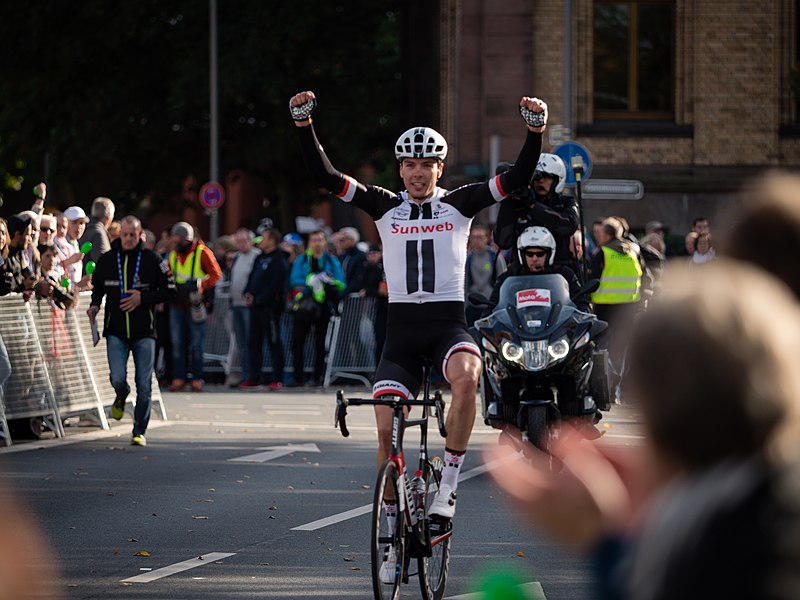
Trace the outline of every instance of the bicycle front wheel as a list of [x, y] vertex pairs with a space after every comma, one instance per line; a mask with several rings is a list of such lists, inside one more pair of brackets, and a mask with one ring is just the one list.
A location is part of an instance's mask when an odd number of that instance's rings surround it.
[[[450, 522], [442, 523], [426, 521], [430, 540], [430, 556], [418, 558], [418, 567], [421, 591], [424, 599], [429, 600], [443, 600], [449, 566], [451, 526]], [[441, 458], [435, 457], [425, 471], [426, 493], [426, 513], [433, 500], [441, 478], [441, 472], [443, 465]]]
[[371, 566], [374, 596], [376, 600], [397, 600], [400, 595], [400, 587], [402, 580], [405, 555], [404, 515], [398, 511], [394, 519], [387, 517], [385, 498], [396, 500], [402, 492], [398, 489], [399, 485], [399, 476], [397, 464], [387, 459], [379, 470], [375, 491], [372, 514], [371, 557]]

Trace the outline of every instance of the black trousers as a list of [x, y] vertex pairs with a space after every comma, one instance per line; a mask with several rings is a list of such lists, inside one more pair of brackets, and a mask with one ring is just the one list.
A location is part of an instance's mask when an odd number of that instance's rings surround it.
[[253, 382], [260, 383], [263, 377], [263, 348], [265, 341], [269, 346], [271, 361], [272, 375], [268, 378], [268, 382], [283, 382], [284, 366], [285, 362], [282, 341], [280, 335], [280, 315], [275, 313], [270, 307], [255, 307], [251, 309], [250, 332], [250, 372]]
[[308, 335], [313, 327], [315, 335], [313, 380], [315, 384], [321, 384], [324, 376], [325, 346], [325, 341], [331, 316], [329, 311], [323, 310], [321, 316], [315, 320], [300, 318], [294, 318], [292, 346], [294, 377], [295, 384], [303, 384], [305, 379], [304, 366], [304, 348]]

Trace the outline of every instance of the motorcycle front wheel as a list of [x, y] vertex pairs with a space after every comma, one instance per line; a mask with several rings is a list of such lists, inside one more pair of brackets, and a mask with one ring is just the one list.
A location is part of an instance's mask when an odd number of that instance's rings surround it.
[[525, 424], [524, 431], [529, 442], [538, 450], [546, 454], [550, 464], [551, 470], [556, 471], [560, 470], [560, 462], [552, 456], [553, 445], [558, 437], [559, 429], [555, 420], [551, 417], [552, 413], [552, 408], [547, 404], [541, 405], [529, 406], [525, 408]]

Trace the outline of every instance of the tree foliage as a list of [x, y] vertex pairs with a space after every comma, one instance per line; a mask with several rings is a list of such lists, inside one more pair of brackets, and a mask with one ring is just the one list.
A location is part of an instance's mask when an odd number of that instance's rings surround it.
[[[44, 176], [47, 163], [49, 180], [67, 199], [83, 203], [97, 195], [109, 195], [130, 210], [146, 194], [158, 202], [176, 194], [185, 175], [207, 178], [209, 157], [209, 3], [192, 0], [83, 0], [69, 3], [58, 0], [5, 3], [0, 12], [0, 33], [8, 60], [0, 61], [0, 189], [9, 201], [16, 193], [24, 205], [30, 200], [30, 187]], [[388, 0], [265, 2], [254, 0], [219, 0], [218, 5], [218, 46], [220, 154], [221, 170], [242, 169], [262, 174], [283, 201], [311, 190], [288, 113], [288, 99], [296, 90], [313, 89], [318, 94], [317, 127], [338, 167], [352, 171], [366, 158], [387, 174], [393, 169], [391, 149], [404, 108], [400, 99], [400, 2]]]

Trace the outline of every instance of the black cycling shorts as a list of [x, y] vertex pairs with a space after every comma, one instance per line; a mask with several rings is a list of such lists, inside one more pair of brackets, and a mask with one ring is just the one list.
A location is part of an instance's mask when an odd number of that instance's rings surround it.
[[433, 366], [439, 368], [446, 379], [446, 365], [450, 357], [457, 352], [470, 352], [480, 358], [480, 351], [473, 338], [467, 331], [463, 302], [431, 302], [421, 304], [389, 303], [386, 339], [381, 359], [376, 372], [373, 388], [373, 398], [385, 395], [397, 395], [407, 398], [415, 398], [419, 392], [423, 371], [423, 359], [427, 358], [433, 362]]

